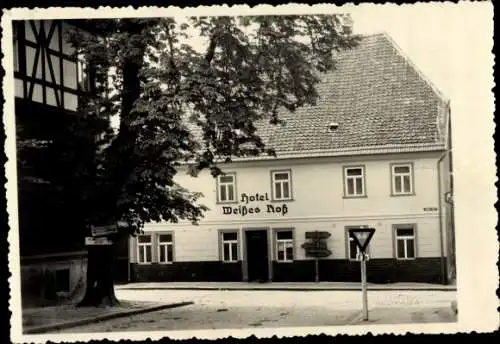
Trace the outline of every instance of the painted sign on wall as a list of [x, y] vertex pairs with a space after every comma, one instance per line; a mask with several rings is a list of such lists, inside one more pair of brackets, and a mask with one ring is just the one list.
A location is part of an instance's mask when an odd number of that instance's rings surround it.
[[[222, 206], [223, 215], [235, 215], [246, 216], [249, 214], [272, 213], [284, 216], [288, 213], [288, 206], [284, 203], [280, 205], [276, 204], [271, 204], [270, 199], [268, 193], [258, 193], [251, 195], [245, 194], [247, 193], [242, 193], [240, 196], [239, 206]], [[265, 203], [261, 205], [254, 205], [254, 203]]]

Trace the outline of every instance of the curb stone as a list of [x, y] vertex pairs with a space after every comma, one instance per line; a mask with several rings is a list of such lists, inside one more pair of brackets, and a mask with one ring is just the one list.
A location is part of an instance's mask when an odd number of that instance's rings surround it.
[[[298, 291], [361, 291], [361, 288], [354, 288], [350, 287], [346, 288], [324, 287], [318, 288], [296, 287], [297, 288], [289, 287], [276, 287], [278, 288], [262, 287], [249, 288], [241, 287], [242, 288], [234, 287], [177, 287], [159, 286], [157, 287], [124, 287], [119, 289], [124, 290], [201, 290], [208, 291], [206, 290], [227, 291]], [[369, 287], [367, 291], [442, 291], [457, 292], [456, 288], [438, 288], [440, 287], [414, 288], [409, 287], [393, 288]]]
[[51, 331], [56, 331], [90, 324], [113, 319], [135, 315], [167, 309], [185, 306], [195, 304], [191, 301], [185, 301], [187, 302], [182, 302], [149, 307], [103, 315], [90, 318], [86, 318], [74, 321], [66, 321], [54, 324], [42, 325], [29, 327], [23, 330], [23, 334], [38, 334], [45, 333]]

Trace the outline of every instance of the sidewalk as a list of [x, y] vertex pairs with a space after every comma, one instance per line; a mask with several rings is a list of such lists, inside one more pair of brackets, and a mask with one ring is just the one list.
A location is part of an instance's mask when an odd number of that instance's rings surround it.
[[[163, 289], [184, 290], [257, 290], [296, 291], [330, 291], [334, 290], [353, 291], [361, 291], [361, 284], [358, 282], [321, 282], [317, 283], [311, 282], [282, 282], [260, 283], [234, 282], [149, 282], [145, 283], [133, 283], [115, 286], [117, 289], [136, 290], [159, 290]], [[421, 283], [406, 283], [378, 284], [368, 283], [368, 290], [372, 291], [393, 290], [401, 290], [452, 291], [456, 291], [456, 285], [450, 285], [431, 284]]]
[[393, 324], [429, 323], [457, 322], [457, 315], [452, 309], [443, 307], [441, 308], [374, 308], [369, 310], [368, 318], [367, 322], [363, 320], [362, 311], [358, 312], [356, 316], [351, 318], [349, 325], [359, 325], [382, 324], [386, 325]]
[[182, 302], [167, 304], [161, 304], [154, 302], [122, 301], [120, 306], [112, 307], [86, 307], [78, 308], [72, 304], [68, 304], [56, 306], [31, 308], [22, 309], [23, 331], [24, 334], [35, 334], [55, 331], [117, 318], [161, 310], [163, 309], [179, 307], [193, 304], [193, 302]]

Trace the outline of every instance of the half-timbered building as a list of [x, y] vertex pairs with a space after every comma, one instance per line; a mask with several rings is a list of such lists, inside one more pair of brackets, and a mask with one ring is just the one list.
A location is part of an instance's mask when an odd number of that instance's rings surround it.
[[[85, 282], [86, 254], [83, 237], [77, 227], [82, 224], [78, 221], [78, 204], [54, 204], [52, 196], [58, 192], [71, 192], [71, 171], [77, 168], [77, 159], [70, 159], [65, 154], [78, 156], [77, 147], [71, 144], [75, 142], [71, 128], [79, 124], [79, 102], [92, 85], [92, 75], [82, 56], [78, 55], [67, 39], [70, 30], [81, 30], [92, 35], [91, 30], [78, 20], [25, 20], [13, 22], [15, 97], [15, 111], [18, 151], [18, 171], [20, 251], [22, 272], [23, 302], [57, 298], [57, 294], [69, 295]], [[68, 187], [63, 190], [51, 183], [52, 179], [64, 180]], [[122, 278], [126, 278], [127, 257], [120, 257], [124, 265]]]

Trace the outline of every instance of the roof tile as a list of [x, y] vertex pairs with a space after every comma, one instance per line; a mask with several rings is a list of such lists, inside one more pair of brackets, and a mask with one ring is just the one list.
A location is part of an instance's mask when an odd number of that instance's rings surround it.
[[[364, 36], [357, 48], [337, 53], [336, 69], [323, 75], [321, 81], [317, 86], [319, 97], [317, 105], [301, 107], [293, 113], [282, 111], [279, 118], [285, 121], [283, 125], [269, 125], [268, 120], [257, 123], [258, 132], [268, 147], [274, 149], [277, 154], [303, 153], [344, 149], [391, 146], [397, 147], [412, 144], [445, 144], [444, 132], [440, 128], [444, 120], [447, 103], [435, 89], [400, 51], [386, 34]], [[336, 122], [340, 125], [333, 131], [327, 130], [330, 122]]]

